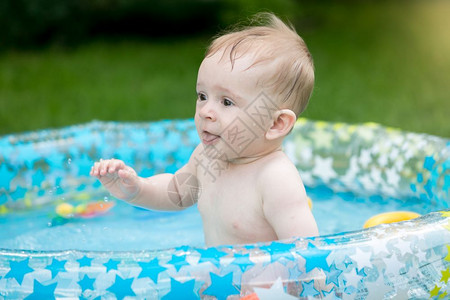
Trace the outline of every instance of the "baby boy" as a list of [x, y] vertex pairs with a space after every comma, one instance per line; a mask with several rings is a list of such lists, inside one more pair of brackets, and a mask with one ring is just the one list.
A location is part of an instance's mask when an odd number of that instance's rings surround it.
[[160, 210], [180, 210], [197, 203], [203, 222], [206, 246], [262, 242], [301, 236], [314, 236], [318, 234], [317, 225], [309, 208], [304, 187], [296, 168], [282, 151], [283, 139], [292, 129], [299, 114], [305, 109], [312, 91], [314, 82], [314, 70], [311, 56], [304, 42], [293, 29], [271, 14], [261, 14], [266, 22], [220, 36], [212, 42], [198, 71], [195, 123], [201, 142], [193, 152], [187, 164], [173, 174], [160, 174], [147, 178], [139, 177], [133, 169], [119, 160], [101, 160], [92, 167], [91, 175], [97, 177], [113, 196], [138, 206]]

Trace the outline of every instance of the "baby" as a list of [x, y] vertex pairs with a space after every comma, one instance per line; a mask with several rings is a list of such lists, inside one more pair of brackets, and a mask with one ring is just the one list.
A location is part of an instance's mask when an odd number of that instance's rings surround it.
[[314, 236], [318, 234], [316, 222], [309, 208], [304, 186], [297, 170], [282, 150], [283, 139], [291, 131], [299, 114], [305, 109], [312, 91], [314, 82], [314, 72], [312, 58], [304, 42], [295, 31], [272, 14], [258, 15], [267, 21], [262, 25], [252, 26], [220, 36], [212, 42], [198, 71], [195, 123], [201, 142], [193, 152], [187, 164], [173, 174], [160, 174], [147, 178], [139, 177], [133, 169], [119, 160], [101, 160], [92, 167], [91, 175], [97, 177], [113, 196], [138, 206], [160, 210], [180, 210], [197, 203], [203, 222], [206, 246], [262, 242], [290, 238], [296, 236]]

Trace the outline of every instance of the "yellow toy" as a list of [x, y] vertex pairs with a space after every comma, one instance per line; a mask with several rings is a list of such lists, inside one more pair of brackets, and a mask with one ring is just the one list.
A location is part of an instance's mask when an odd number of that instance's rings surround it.
[[70, 217], [73, 213], [74, 211], [74, 206], [68, 203], [62, 203], [58, 205], [55, 210], [57, 215], [66, 218]]
[[375, 226], [381, 224], [388, 224], [412, 219], [422, 216], [419, 214], [414, 212], [406, 211], [396, 211], [392, 212], [388, 212], [379, 214], [372, 217], [367, 220], [364, 225], [363, 228], [367, 228]]

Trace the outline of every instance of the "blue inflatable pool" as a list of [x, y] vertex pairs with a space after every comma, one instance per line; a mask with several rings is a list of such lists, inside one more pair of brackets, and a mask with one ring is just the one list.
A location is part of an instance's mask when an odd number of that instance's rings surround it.
[[[61, 250], [42, 250], [2, 246], [0, 237], [0, 299], [52, 299], [59, 298], [82, 299], [349, 299], [443, 299], [450, 295], [449, 279], [450, 275], [450, 140], [422, 134], [408, 133], [374, 124], [355, 125], [312, 121], [300, 119], [285, 142], [285, 150], [299, 170], [306, 186], [355, 199], [369, 198], [384, 201], [395, 199], [406, 202], [419, 200], [427, 214], [414, 220], [312, 238], [301, 238], [248, 245], [229, 245], [211, 248], [187, 245], [157, 250], [90, 250], [74, 248]], [[175, 120], [146, 123], [97, 122], [55, 130], [46, 130], [0, 137], [0, 234], [4, 234], [11, 215], [19, 216], [48, 207], [54, 208], [63, 201], [84, 202], [86, 195], [100, 195], [104, 192], [96, 180], [88, 176], [92, 163], [100, 158], [117, 157], [133, 165], [142, 176], [163, 172], [173, 172], [186, 162], [198, 141], [193, 120]]]

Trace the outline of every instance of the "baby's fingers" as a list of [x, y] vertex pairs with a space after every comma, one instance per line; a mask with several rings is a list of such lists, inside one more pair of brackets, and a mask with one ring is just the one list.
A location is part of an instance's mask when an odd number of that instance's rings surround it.
[[119, 160], [113, 159], [109, 159], [111, 160], [105, 160], [100, 162], [99, 173], [102, 176], [104, 176], [108, 174], [112, 174], [116, 172], [122, 165], [123, 167], [123, 162]]
[[98, 162], [95, 162], [91, 169], [90, 174], [92, 176], [97, 176], [97, 178], [100, 174], [100, 165], [102, 161]]
[[125, 165], [123, 161], [115, 159], [110, 159], [103, 169], [101, 169], [101, 174], [104, 175], [108, 173], [113, 173], [117, 172], [125, 167]]
[[105, 176], [105, 175], [114, 173], [121, 169], [125, 167], [125, 165], [122, 161], [114, 159], [109, 159], [111, 160], [99, 160], [101, 161], [95, 163], [90, 172], [91, 176], [97, 176], [97, 177], [101, 176]]

